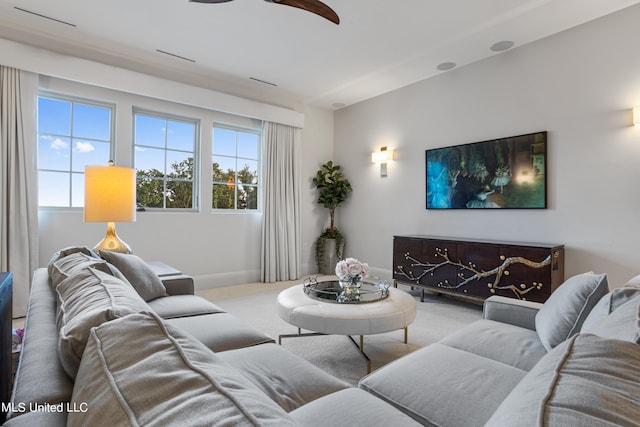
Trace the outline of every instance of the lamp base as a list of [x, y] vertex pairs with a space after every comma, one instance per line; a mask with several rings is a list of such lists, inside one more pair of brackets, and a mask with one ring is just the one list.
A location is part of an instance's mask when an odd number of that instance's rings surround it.
[[101, 250], [128, 254], [132, 253], [130, 246], [119, 238], [116, 232], [114, 222], [108, 222], [107, 228], [107, 232], [105, 236], [93, 249], [96, 252]]

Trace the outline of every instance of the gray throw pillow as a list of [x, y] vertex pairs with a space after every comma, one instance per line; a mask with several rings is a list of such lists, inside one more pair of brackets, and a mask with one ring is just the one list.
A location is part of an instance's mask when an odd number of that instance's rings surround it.
[[70, 246], [72, 247], [67, 247], [58, 251], [54, 253], [50, 261], [49, 260], [49, 265], [65, 257], [75, 253], [83, 253], [87, 255], [96, 258], [100, 258], [94, 251], [89, 248], [85, 246]]
[[87, 268], [62, 281], [56, 288], [59, 303], [57, 316], [59, 324], [58, 351], [60, 362], [64, 369], [71, 378], [75, 378], [76, 373], [82, 357], [91, 328], [120, 317], [142, 311], [151, 311], [150, 307], [141, 298], [130, 285], [114, 277], [92, 268]]
[[537, 314], [535, 320], [536, 331], [544, 347], [548, 351], [580, 331], [581, 327], [591, 310], [608, 291], [608, 286], [606, 274], [583, 273], [572, 277], [564, 282], [547, 300]]
[[503, 401], [485, 426], [490, 427], [521, 426], [636, 426], [640, 417], [640, 383], [637, 378], [640, 367], [640, 346], [628, 342], [603, 338], [588, 334], [579, 334], [558, 346], [542, 358]]
[[[56, 263], [58, 263], [68, 256], [75, 255], [76, 257], [79, 255], [84, 255], [88, 258], [92, 258], [98, 261], [101, 260], [99, 256], [89, 248], [85, 246], [72, 246], [60, 250], [53, 254], [49, 262], [47, 267], [50, 278], [60, 279], [55, 275], [59, 273], [59, 268], [56, 267]], [[55, 286], [62, 280], [65, 278], [64, 277], [51, 285], [55, 291]]]
[[157, 298], [167, 296], [166, 289], [160, 279], [148, 266], [140, 257], [132, 254], [124, 254], [107, 251], [99, 251], [100, 256], [108, 262], [116, 267], [144, 300], [148, 302]]
[[636, 297], [628, 301], [614, 311], [592, 328], [589, 332], [602, 337], [628, 341], [634, 343], [640, 343], [640, 298]]
[[633, 299], [638, 299], [640, 302], [640, 287], [622, 287], [613, 290], [600, 299], [600, 300], [592, 310], [584, 322], [581, 329], [581, 333], [589, 333], [601, 323], [605, 321], [609, 315], [627, 302]]
[[87, 407], [85, 412], [77, 411], [68, 413], [68, 426], [90, 426], [95, 427], [121, 425], [152, 426], [293, 426], [294, 422], [287, 413], [240, 372], [231, 366], [193, 337], [176, 327], [164, 323], [155, 313], [137, 313], [103, 324], [91, 331], [75, 382], [71, 401], [74, 407]]
[[106, 261], [98, 257], [91, 256], [83, 252], [75, 252], [59, 259], [49, 264], [48, 269], [50, 284], [53, 290], [64, 280], [76, 274], [86, 268], [94, 268], [110, 275], [114, 275], [112, 270]]
[[627, 287], [640, 287], [640, 275], [637, 275], [629, 280], [624, 286]]

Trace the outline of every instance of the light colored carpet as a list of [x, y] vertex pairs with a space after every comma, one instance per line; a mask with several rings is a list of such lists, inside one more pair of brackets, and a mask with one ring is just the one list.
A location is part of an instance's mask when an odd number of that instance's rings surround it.
[[[422, 304], [416, 294], [418, 300], [416, 321], [409, 327], [409, 343], [403, 344], [403, 330], [364, 337], [365, 351], [372, 361], [372, 369], [374, 370], [417, 349], [438, 341], [445, 336], [480, 318], [482, 314], [480, 306], [454, 300], [445, 297], [427, 296]], [[297, 333], [297, 328], [280, 319], [277, 313], [276, 300], [279, 292], [301, 281], [296, 282], [258, 283], [199, 291], [197, 293], [240, 318], [257, 329], [273, 337], [277, 341], [279, 335]], [[324, 370], [354, 385], [366, 374], [366, 362], [358, 353], [354, 345], [344, 336], [326, 336], [282, 339], [282, 346]], [[410, 291], [409, 287], [399, 287], [406, 291]]]

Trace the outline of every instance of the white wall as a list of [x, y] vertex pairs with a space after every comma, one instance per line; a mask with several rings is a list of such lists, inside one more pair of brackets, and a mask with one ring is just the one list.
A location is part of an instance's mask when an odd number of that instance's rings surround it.
[[[565, 276], [590, 270], [608, 273], [610, 285], [617, 288], [640, 271], [640, 128], [631, 127], [631, 108], [640, 104], [640, 60], [637, 28], [640, 21], [640, 5], [532, 44], [516, 48], [475, 64], [458, 69], [335, 112], [335, 160], [344, 167], [354, 189], [353, 195], [338, 213], [339, 224], [347, 239], [346, 254], [369, 262], [381, 275], [392, 275], [392, 235], [413, 234], [565, 244]], [[548, 210], [476, 211], [456, 210], [434, 211], [425, 209], [425, 149], [434, 148], [548, 130]], [[397, 150], [396, 161], [389, 164], [389, 177], [380, 178], [378, 166], [370, 163], [370, 153], [385, 145]]]
[[333, 131], [334, 119], [333, 112], [308, 106], [305, 110], [305, 127], [303, 131], [303, 168], [302, 173], [303, 181], [302, 208], [301, 212], [303, 229], [302, 234], [302, 243], [303, 247], [302, 264], [304, 274], [310, 274], [318, 271], [315, 259], [315, 240], [322, 230], [329, 225], [329, 217], [328, 210], [317, 203], [317, 194], [312, 180], [320, 166], [333, 158]]

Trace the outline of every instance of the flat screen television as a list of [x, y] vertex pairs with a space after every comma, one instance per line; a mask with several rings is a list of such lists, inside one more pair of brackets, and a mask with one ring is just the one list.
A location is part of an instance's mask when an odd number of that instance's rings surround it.
[[426, 209], [545, 209], [547, 205], [547, 172], [546, 167], [547, 131], [435, 149], [426, 150]]

